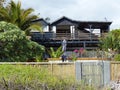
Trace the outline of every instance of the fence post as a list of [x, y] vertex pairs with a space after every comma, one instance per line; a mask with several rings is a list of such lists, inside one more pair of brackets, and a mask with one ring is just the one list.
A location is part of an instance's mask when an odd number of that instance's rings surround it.
[[103, 61], [103, 65], [104, 63], [103, 68], [103, 78], [104, 86], [110, 83], [110, 61]]
[[76, 80], [79, 81], [81, 80], [82, 76], [81, 77], [81, 72], [82, 68], [81, 70], [82, 64], [81, 66], [82, 62], [75, 62], [75, 71], [76, 75], [75, 73], [76, 77]]

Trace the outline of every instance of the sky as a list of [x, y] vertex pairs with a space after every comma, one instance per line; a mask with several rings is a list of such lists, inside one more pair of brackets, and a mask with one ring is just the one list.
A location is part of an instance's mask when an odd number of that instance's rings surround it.
[[[22, 8], [26, 9], [27, 8], [33, 8], [35, 10], [34, 13], [39, 15], [40, 18], [45, 18], [49, 17], [50, 18], [50, 22], [52, 22], [62, 17], [63, 16], [65, 16], [69, 18], [74, 20], [87, 21], [112, 21], [111, 27], [109, 28], [113, 29], [117, 29], [120, 28], [120, 0], [20, 0], [22, 4]], [[14, 0], [12, 0], [16, 2], [19, 0]]]

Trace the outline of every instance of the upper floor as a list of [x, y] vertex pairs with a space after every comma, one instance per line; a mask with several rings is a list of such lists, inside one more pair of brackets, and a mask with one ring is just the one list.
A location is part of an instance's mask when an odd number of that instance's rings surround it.
[[40, 19], [33, 21], [35, 22], [39, 22], [42, 27], [43, 33], [40, 33], [36, 31], [31, 32], [33, 33], [32, 37], [34, 38], [43, 39], [47, 39], [60, 40], [64, 39], [69, 40], [74, 40], [72, 39], [79, 40], [94, 40], [98, 39], [103, 35], [104, 35], [110, 31], [110, 26], [112, 22], [110, 21], [79, 21], [70, 19], [64, 16], [63, 17], [51, 23], [47, 23], [44, 19]]

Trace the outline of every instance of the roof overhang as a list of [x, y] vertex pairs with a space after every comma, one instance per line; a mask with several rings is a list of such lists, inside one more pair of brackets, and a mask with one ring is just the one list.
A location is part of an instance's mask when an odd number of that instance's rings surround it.
[[79, 26], [77, 27], [82, 29], [85, 28], [98, 29], [106, 29], [104, 30], [108, 29], [112, 22], [110, 21], [76, 21], [68, 18], [64, 16], [64, 17], [61, 18], [57, 20], [52, 23], [51, 22], [51, 26], [64, 25], [76, 25]]
[[85, 28], [98, 29], [106, 29], [104, 30], [109, 29], [109, 25], [110, 26], [112, 22], [104, 21], [77, 21], [78, 25], [78, 27], [82, 29]]

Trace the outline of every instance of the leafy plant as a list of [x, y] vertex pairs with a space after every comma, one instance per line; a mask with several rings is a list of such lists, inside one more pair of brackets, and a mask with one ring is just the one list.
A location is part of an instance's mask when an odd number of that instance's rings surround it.
[[51, 58], [58, 58], [65, 52], [62, 51], [62, 47], [61, 46], [56, 50], [55, 51], [53, 47], [50, 47], [50, 51], [49, 49], [48, 52]]
[[17, 26], [13, 25], [13, 24], [2, 21], [1, 23], [0, 21], [0, 61], [10, 61], [8, 62], [13, 61], [27, 61], [29, 59], [35, 58], [35, 57], [44, 52], [44, 47], [38, 44], [37, 43], [30, 40], [26, 37], [25, 32], [20, 30]]
[[36, 56], [36, 61], [38, 62], [42, 62], [43, 60], [43, 53], [40, 53], [40, 54]]
[[114, 51], [115, 50], [119, 50], [120, 46], [120, 29], [114, 29], [116, 30], [111, 30], [113, 31], [109, 32], [107, 36], [101, 39], [101, 47], [106, 50], [110, 49]]
[[72, 60], [75, 61], [77, 60], [77, 56], [74, 54], [72, 54]]
[[117, 54], [120, 53], [120, 29], [116, 29], [111, 31], [108, 33], [109, 34], [99, 40], [102, 42], [100, 44], [101, 49], [106, 51], [112, 54], [114, 56], [117, 52]]
[[3, 64], [5, 65], [0, 65], [0, 90], [23, 90], [27, 89], [34, 90], [97, 90], [99, 89], [94, 89], [92, 86], [86, 85], [81, 82], [74, 82], [76, 81], [72, 78], [61, 78], [52, 74], [51, 76], [51, 72], [45, 67], [34, 66], [34, 67], [31, 65], [9, 65]]
[[116, 54], [114, 57], [115, 62], [116, 61], [120, 61], [120, 54]]
[[25, 31], [27, 35], [29, 33], [31, 29], [36, 30], [42, 31], [41, 28], [40, 24], [39, 24], [36, 22], [31, 22], [34, 20], [38, 19], [38, 16], [33, 14], [34, 9], [30, 8], [26, 9], [22, 9], [21, 6], [21, 5], [20, 1], [16, 3], [12, 0], [9, 2], [11, 3], [7, 3], [7, 0], [6, 3], [5, 1], [6, 5], [2, 5], [0, 8], [0, 20], [8, 22], [18, 26], [21, 30]]

